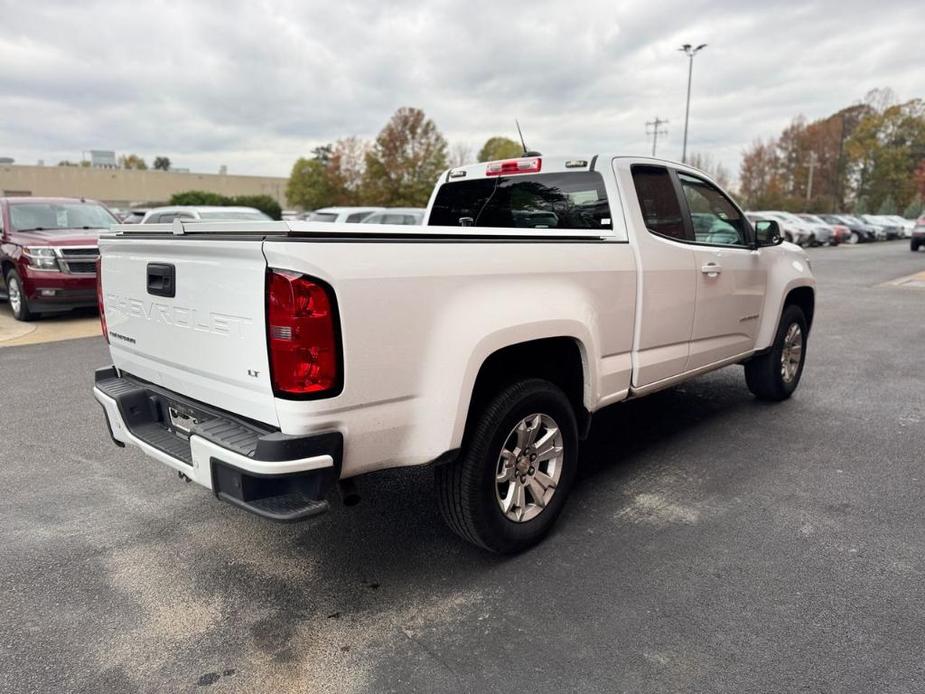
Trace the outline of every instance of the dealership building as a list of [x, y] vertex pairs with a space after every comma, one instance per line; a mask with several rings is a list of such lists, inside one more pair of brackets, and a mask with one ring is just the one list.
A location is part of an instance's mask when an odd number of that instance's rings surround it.
[[166, 203], [173, 194], [193, 190], [206, 191], [228, 196], [266, 194], [278, 201], [283, 208], [287, 207], [285, 195], [287, 178], [275, 177], [192, 173], [184, 171], [141, 170], [91, 166], [37, 166], [0, 163], [0, 194], [7, 196], [85, 197], [101, 201], [113, 207], [147, 206]]

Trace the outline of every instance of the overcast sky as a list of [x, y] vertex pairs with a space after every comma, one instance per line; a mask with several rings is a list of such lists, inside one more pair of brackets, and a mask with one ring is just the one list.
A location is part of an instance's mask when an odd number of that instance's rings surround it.
[[682, 140], [687, 59], [675, 49], [683, 43], [710, 44], [695, 60], [688, 151], [709, 153], [736, 173], [741, 150], [756, 138], [775, 135], [798, 113], [814, 119], [858, 100], [870, 89], [890, 86], [902, 100], [925, 96], [925, 11], [922, 0], [810, 2], [691, 0], [681, 2], [621, 1], [384, 0], [324, 2], [301, 0], [144, 1], [0, 0], [0, 154], [25, 164], [80, 159], [82, 150], [105, 149], [171, 158], [174, 165], [211, 173], [226, 163], [230, 172], [288, 176], [293, 161], [316, 145], [350, 135], [372, 138], [398, 106], [418, 106], [433, 118], [450, 143], [467, 143], [476, 151], [489, 135], [514, 135], [513, 118], [519, 117], [529, 146], [545, 153], [649, 152], [645, 123], [657, 115], [670, 121], [658, 154], [679, 159]]

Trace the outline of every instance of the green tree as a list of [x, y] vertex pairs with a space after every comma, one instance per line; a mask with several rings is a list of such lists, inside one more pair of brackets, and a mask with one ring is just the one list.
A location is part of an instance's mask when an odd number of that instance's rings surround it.
[[257, 209], [268, 215], [271, 219], [278, 220], [282, 219], [282, 209], [278, 201], [271, 196], [266, 194], [258, 194], [254, 195], [244, 195], [234, 196], [228, 199], [227, 205], [235, 206], [252, 207]]
[[906, 219], [915, 219], [922, 215], [925, 205], [923, 205], [923, 198], [919, 195], [917, 195], [904, 210], [903, 215]]
[[280, 220], [282, 211], [280, 204], [271, 196], [264, 194], [251, 195], [227, 196], [207, 191], [198, 191], [194, 190], [177, 193], [170, 197], [169, 205], [204, 206], [234, 206], [253, 207], [265, 213], [273, 219]]
[[478, 157], [478, 162], [494, 161], [519, 157], [523, 155], [523, 149], [521, 145], [512, 139], [499, 136], [488, 138], [479, 152]]
[[363, 176], [363, 193], [368, 203], [394, 206], [424, 206], [440, 173], [447, 167], [447, 142], [435, 125], [420, 109], [403, 107], [398, 109], [379, 134], [365, 158], [366, 167]]
[[891, 194], [888, 194], [879, 207], [877, 211], [877, 215], [895, 215], [898, 211], [897, 205]]
[[153, 166], [155, 170], [169, 171], [171, 166], [171, 162], [169, 158], [165, 156], [159, 156], [154, 159]]
[[330, 144], [315, 147], [312, 151], [312, 159], [326, 165], [329, 161], [333, 152], [334, 145]]
[[119, 164], [122, 169], [146, 170], [148, 167], [144, 159], [136, 154], [131, 154], [127, 155], [124, 155], [119, 158]]
[[289, 203], [307, 210], [313, 210], [330, 204], [332, 194], [327, 175], [325, 164], [316, 159], [299, 158], [293, 166], [286, 190], [286, 197]]
[[192, 190], [178, 193], [172, 195], [169, 201], [169, 205], [200, 206], [222, 206], [230, 204], [227, 197], [213, 192]]
[[862, 195], [856, 199], [852, 211], [854, 215], [870, 214], [870, 207], [869, 202], [867, 197]]

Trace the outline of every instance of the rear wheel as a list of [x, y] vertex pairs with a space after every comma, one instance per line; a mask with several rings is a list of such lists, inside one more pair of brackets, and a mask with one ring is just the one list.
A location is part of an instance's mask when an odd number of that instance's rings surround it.
[[13, 315], [16, 320], [23, 321], [32, 321], [39, 315], [31, 311], [23, 287], [21, 279], [16, 270], [10, 270], [6, 277], [6, 282], [8, 298]]
[[918, 251], [920, 245], [920, 241], [918, 240], [912, 240], [910, 244], [911, 251], [916, 252]]
[[436, 490], [441, 511], [450, 528], [464, 539], [493, 552], [512, 553], [524, 550], [542, 539], [555, 522], [563, 507], [576, 473], [578, 440], [576, 420], [571, 404], [561, 389], [544, 380], [530, 379], [513, 384], [502, 391], [478, 414], [459, 458], [435, 469]]
[[808, 334], [806, 320], [802, 311], [797, 305], [788, 305], [783, 311], [774, 342], [768, 352], [747, 362], [745, 366], [745, 375], [748, 388], [759, 400], [780, 401], [789, 398], [799, 384], [805, 360], [807, 335]]

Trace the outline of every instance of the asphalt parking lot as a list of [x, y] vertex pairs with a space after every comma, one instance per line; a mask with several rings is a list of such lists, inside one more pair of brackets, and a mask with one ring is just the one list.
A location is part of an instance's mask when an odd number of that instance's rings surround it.
[[0, 348], [0, 489], [0, 690], [14, 692], [251, 691], [296, 692], [575, 691], [608, 692], [912, 692], [925, 690], [925, 368], [925, 287], [889, 283], [925, 270], [925, 253], [911, 254], [905, 242], [809, 251], [821, 285], [802, 386], [791, 401], [770, 407], [752, 400], [738, 366], [599, 415], [582, 458], [582, 477], [556, 530], [542, 545], [519, 557], [495, 558], [462, 543], [443, 526], [431, 490], [431, 470], [381, 473], [360, 481], [364, 502], [301, 525], [274, 525], [225, 505], [134, 450], [114, 448], [90, 389], [93, 368], [108, 364], [106, 346], [99, 337]]

